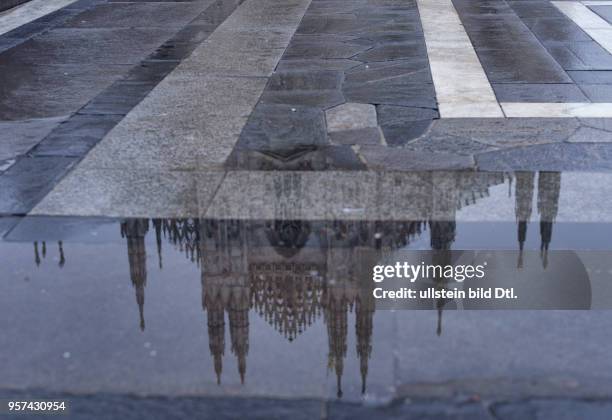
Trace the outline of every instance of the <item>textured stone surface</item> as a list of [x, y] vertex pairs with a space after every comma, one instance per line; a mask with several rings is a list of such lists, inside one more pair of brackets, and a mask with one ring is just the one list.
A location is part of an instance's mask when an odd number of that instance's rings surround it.
[[352, 103], [346, 103], [330, 109], [326, 111], [327, 130], [331, 132], [347, 130], [352, 130], [377, 126], [377, 116], [375, 107], [373, 105]]

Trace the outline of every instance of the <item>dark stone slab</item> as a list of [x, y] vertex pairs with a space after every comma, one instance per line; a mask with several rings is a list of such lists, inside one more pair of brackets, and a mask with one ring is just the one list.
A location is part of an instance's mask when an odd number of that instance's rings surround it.
[[401, 125], [385, 126], [382, 127], [386, 142], [389, 146], [394, 147], [401, 146], [421, 136], [426, 133], [432, 123], [432, 120], [424, 120], [420, 121], [417, 121], [405, 123]]
[[377, 47], [357, 55], [353, 59], [364, 62], [370, 62], [396, 60], [407, 59], [416, 59], [426, 57], [426, 50], [424, 42], [418, 41], [385, 45]]
[[96, 64], [84, 63], [77, 65], [57, 65], [53, 66], [21, 65], [14, 64], [0, 65], [0, 120], [14, 120], [60, 116], [71, 114], [83, 106], [101, 91], [123, 75], [129, 70], [130, 66], [117, 66], [107, 65], [102, 67]]
[[53, 157], [34, 157], [30, 158], [22, 158], [6, 172], [0, 176], [0, 215], [22, 215], [28, 213], [52, 188], [68, 171], [76, 162], [75, 158]]
[[612, 144], [607, 143], [585, 143], [581, 144], [565, 143], [552, 143], [497, 151], [476, 155], [478, 169], [487, 171], [498, 170], [502, 171], [507, 170], [572, 171], [594, 171], [599, 170], [608, 171], [612, 170]]
[[283, 58], [279, 63], [277, 67], [277, 71], [282, 72], [301, 70], [338, 70], [345, 71], [361, 65], [361, 62], [345, 59], [287, 59]]
[[503, 102], [588, 102], [587, 98], [581, 90], [574, 84], [494, 84], [492, 85], [498, 101]]
[[79, 113], [86, 114], [104, 114], [125, 115], [145, 97], [156, 85], [148, 82], [134, 82], [121, 80], [116, 82], [100, 93], [90, 102], [79, 111]]
[[386, 105], [380, 105], [376, 107], [378, 122], [380, 126], [389, 126], [406, 124], [408, 122], [427, 120], [431, 120], [439, 118], [439, 114], [437, 110], [426, 108], [405, 107]]
[[80, 244], [86, 243], [101, 244], [120, 243], [123, 238], [117, 238], [117, 226], [121, 222], [113, 218], [90, 217], [50, 216], [28, 216], [18, 219], [19, 221], [5, 238], [5, 240], [13, 242], [58, 241], [68, 241]]
[[497, 147], [481, 143], [464, 137], [448, 136], [423, 136], [425, 137], [407, 143], [403, 147], [410, 150], [429, 153], [439, 153], [454, 154], [464, 156], [469, 156], [498, 149]]
[[0, 217], [0, 239], [2, 239], [14, 226], [18, 224], [18, 222], [22, 219], [15, 217]]
[[560, 64], [563, 69], [567, 71], [572, 70], [588, 70], [590, 67], [583, 62], [571, 49], [564, 45], [546, 45], [547, 50], [555, 60], [556, 62]]
[[593, 41], [586, 42], [572, 42], [563, 44], [575, 55], [583, 62], [587, 69], [594, 70], [612, 70], [612, 56], [604, 49], [600, 45]]
[[306, 71], [284, 72], [276, 72], [270, 79], [266, 89], [273, 91], [309, 90], [330, 90], [339, 88], [343, 77], [342, 72], [329, 70], [325, 71]]
[[242, 131], [237, 147], [254, 150], [285, 150], [298, 147], [328, 144], [325, 123], [324, 113], [319, 108], [299, 107], [294, 107], [283, 105], [270, 105], [260, 104], [256, 108]]
[[337, 16], [313, 16], [308, 14], [302, 19], [302, 20], [295, 34], [340, 34], [353, 32], [363, 30], [363, 22], [355, 17], [347, 14], [341, 17]]
[[377, 127], [362, 128], [364, 129], [347, 130], [329, 133], [329, 136], [331, 143], [337, 145], [381, 145], [383, 137], [381, 129]]
[[153, 83], [157, 84], [173, 70], [175, 69], [179, 62], [158, 61], [144, 60], [138, 65], [132, 68], [123, 80], [127, 81], [144, 82]]
[[361, 146], [358, 153], [365, 161], [369, 170], [390, 170], [405, 171], [426, 170], [424, 171], [435, 170], [470, 169], [474, 168], [474, 159], [470, 156], [464, 156], [448, 153], [434, 153], [410, 150], [403, 148], [394, 148], [382, 146]]
[[297, 90], [293, 91], [265, 91], [260, 98], [260, 102], [266, 104], [281, 104], [297, 106], [305, 106], [318, 107], [325, 109], [344, 103], [345, 99], [341, 92], [337, 90]]
[[453, 3], [456, 8], [461, 15], [461, 16], [468, 15], [504, 15], [512, 14], [512, 11], [506, 2], [498, 0], [485, 0], [481, 1], [463, 0], [454, 0]]
[[7, 51], [0, 55], [0, 65], [17, 64], [31, 65], [36, 64], [50, 64], [54, 65], [69, 64], [79, 64], [98, 65], [99, 69], [111, 64], [136, 64], [171, 37], [176, 30], [171, 28], [128, 28], [87, 29], [57, 28], [44, 33], [44, 35], [29, 40]]
[[31, 153], [34, 156], [54, 156], [77, 157], [83, 156], [113, 128], [123, 117], [119, 115], [90, 115], [76, 114], [68, 120], [62, 123], [47, 136], [42, 141]]
[[565, 42], [591, 41], [591, 39], [586, 33], [570, 20], [565, 17], [545, 17], [547, 18], [527, 19], [523, 19], [523, 21], [531, 30], [540, 41], [544, 42], [548, 41]]
[[345, 84], [359, 84], [385, 80], [401, 76], [406, 76], [411, 82], [432, 83], [431, 73], [429, 69], [428, 62], [426, 58], [416, 60], [404, 61], [376, 62], [361, 65], [346, 72], [345, 80]]
[[563, 18], [564, 16], [560, 11], [549, 2], [543, 1], [519, 0], [521, 1], [507, 1], [508, 4], [517, 15], [522, 18]]
[[610, 6], [590, 6], [588, 7], [612, 25], [612, 7]]
[[0, 12], [4, 11], [17, 6], [30, 0], [0, 0]]
[[180, 28], [186, 25], [205, 9], [206, 4], [201, 2], [154, 3], [124, 3], [100, 4], [81, 13], [76, 17], [69, 20], [62, 26], [77, 28], [128, 28], [141, 27]]
[[612, 102], [612, 85], [605, 85], [599, 84], [595, 85], [589, 84], [587, 85], [583, 84], [579, 87], [586, 95], [591, 102], [599, 102], [608, 103]]
[[[570, 83], [571, 79], [559, 65], [547, 52], [544, 48], [523, 50], [523, 49], [514, 50], [512, 49], [498, 50], [477, 50], [478, 56], [489, 79], [493, 83]], [[520, 61], [515, 57], [521, 57]]]
[[296, 35], [290, 43], [283, 57], [285, 59], [301, 59], [324, 58], [348, 59], [366, 50], [369, 47], [348, 42], [343, 42], [334, 40], [327, 37], [316, 37], [300, 35]]
[[568, 73], [574, 82], [578, 84], [612, 84], [612, 71], [569, 71]]
[[227, 19], [227, 18], [238, 6], [244, 2], [244, 0], [216, 0], [211, 3], [209, 7], [195, 19], [190, 24], [199, 24], [208, 25], [212, 28], [215, 28]]
[[403, 76], [367, 83], [358, 83], [348, 84], [343, 87], [343, 93], [348, 102], [353, 102], [375, 104], [381, 104], [407, 106], [430, 108], [436, 108], [436, 103], [434, 89], [432, 84], [414, 82], [410, 76]]

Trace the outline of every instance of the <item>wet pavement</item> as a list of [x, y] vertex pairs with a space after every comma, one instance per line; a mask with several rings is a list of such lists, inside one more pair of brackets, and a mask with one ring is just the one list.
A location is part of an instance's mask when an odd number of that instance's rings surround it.
[[[609, 359], [612, 298], [612, 201], [612, 2], [464, 0], [190, 0], [180, 1], [34, 0], [0, 15], [0, 325], [4, 338], [0, 358], [0, 398], [68, 398], [74, 418], [376, 418], [608, 418], [612, 407], [612, 366]], [[520, 310], [484, 310], [460, 299], [428, 299], [413, 310], [386, 306], [373, 299], [372, 266], [424, 256], [449, 262], [486, 257], [517, 283], [517, 291], [534, 299], [519, 304]]]

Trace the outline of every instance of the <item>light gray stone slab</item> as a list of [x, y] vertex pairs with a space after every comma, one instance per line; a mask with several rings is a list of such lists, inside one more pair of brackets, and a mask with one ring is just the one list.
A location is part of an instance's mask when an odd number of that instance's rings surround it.
[[163, 214], [173, 217], [202, 214], [206, 211], [211, 199], [223, 176], [223, 172], [210, 172], [162, 171], [158, 172], [135, 170], [92, 170], [80, 167], [65, 178], [48, 196], [32, 210], [31, 215], [52, 215], [99, 216], [120, 217], [128, 215], [132, 217], [157, 217]]
[[374, 105], [354, 103], [344, 103], [346, 104], [339, 105], [326, 111], [327, 128], [329, 132], [334, 132], [346, 130], [352, 130], [377, 126], [377, 118], [376, 109]]

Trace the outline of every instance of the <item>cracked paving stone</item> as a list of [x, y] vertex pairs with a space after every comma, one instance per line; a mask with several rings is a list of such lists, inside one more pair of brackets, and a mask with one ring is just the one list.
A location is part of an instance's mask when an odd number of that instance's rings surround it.
[[407, 143], [402, 146], [406, 149], [432, 153], [451, 153], [459, 155], [470, 156], [480, 153], [496, 150], [498, 149], [497, 147], [488, 145], [464, 138], [449, 136], [448, 137], [422, 138]]
[[260, 98], [261, 103], [268, 104], [282, 104], [298, 106], [306, 106], [328, 108], [344, 103], [345, 99], [341, 92], [337, 90], [317, 90], [297, 91], [265, 91]]
[[284, 54], [282, 59], [308, 59], [317, 58], [340, 59], [347, 59], [352, 57], [361, 52], [365, 51], [369, 47], [347, 42], [336, 41], [318, 37], [315, 38], [303, 36], [301, 38], [293, 39]]
[[360, 65], [362, 64], [356, 61], [345, 59], [310, 59], [306, 60], [298, 59], [294, 59], [288, 60], [283, 58], [277, 67], [277, 72], [284, 72], [300, 70], [336, 70], [345, 71]]
[[333, 132], [328, 135], [332, 143], [332, 144], [343, 145], [380, 145], [385, 144], [384, 137], [380, 127], [370, 127], [354, 130], [349, 130]]
[[354, 103], [346, 103], [330, 109], [325, 112], [327, 124], [327, 128], [329, 132], [348, 130], [353, 130], [357, 129], [377, 126], [377, 119], [376, 110], [373, 105]]
[[502, 171], [511, 170], [542, 171], [567, 171], [600, 170], [608, 171], [612, 170], [612, 144], [606, 143], [552, 143], [494, 151], [477, 155], [476, 160], [478, 169], [487, 171], [496, 170]]
[[473, 169], [475, 165], [474, 160], [472, 156], [462, 156], [452, 153], [434, 153], [410, 150], [402, 148], [392, 148], [384, 146], [361, 146], [358, 152], [365, 160], [368, 169], [381, 170], [414, 171], [419, 170], [429, 171], [430, 170], [446, 170]]
[[308, 145], [321, 145], [328, 144], [323, 111], [319, 109], [308, 107], [293, 107], [285, 105], [273, 105], [259, 104], [249, 119], [240, 136], [237, 147], [255, 150], [264, 150], [287, 149]]
[[437, 107], [433, 85], [415, 82], [411, 80], [410, 76], [403, 76], [395, 78], [362, 84], [350, 84], [343, 86], [342, 91], [347, 101], [362, 103], [394, 105], [433, 108]]
[[439, 114], [437, 110], [426, 108], [407, 107], [388, 105], [379, 105], [377, 108], [378, 121], [381, 126], [388, 126], [401, 125], [408, 122], [437, 119], [439, 118]]
[[305, 71], [279, 72], [275, 73], [270, 79], [266, 88], [267, 90], [274, 91], [309, 90], [330, 90], [339, 88], [342, 81], [342, 73], [339, 71], [326, 70], [322, 71]]

